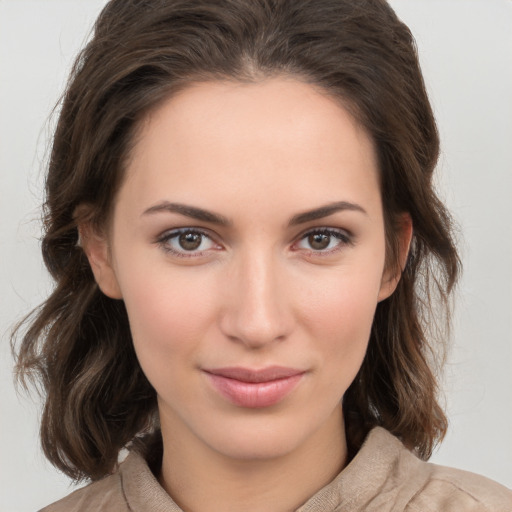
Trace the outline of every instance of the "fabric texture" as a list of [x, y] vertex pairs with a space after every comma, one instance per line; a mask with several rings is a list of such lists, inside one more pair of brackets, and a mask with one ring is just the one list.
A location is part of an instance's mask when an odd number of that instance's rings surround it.
[[[399, 440], [382, 428], [378, 427], [371, 431], [360, 450], [354, 458], [333, 481], [319, 491], [297, 510], [297, 512], [480, 512], [512, 512], [512, 490], [479, 475], [422, 461], [405, 448]], [[160, 485], [142, 456], [131, 452], [116, 473], [76, 491], [65, 498], [45, 508], [40, 512], [183, 512]]]

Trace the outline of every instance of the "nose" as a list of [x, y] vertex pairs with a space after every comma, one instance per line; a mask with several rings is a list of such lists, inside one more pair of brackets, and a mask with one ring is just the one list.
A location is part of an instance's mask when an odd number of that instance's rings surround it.
[[224, 310], [221, 316], [221, 331], [231, 340], [243, 344], [250, 349], [259, 349], [287, 338], [293, 329], [293, 317], [288, 299], [289, 291], [282, 267], [273, 255], [260, 251], [258, 252], [239, 256], [232, 264], [224, 292], [226, 298]]

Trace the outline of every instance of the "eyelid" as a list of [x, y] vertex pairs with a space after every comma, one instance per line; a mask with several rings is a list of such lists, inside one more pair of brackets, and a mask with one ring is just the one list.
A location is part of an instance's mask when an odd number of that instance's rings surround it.
[[[355, 242], [354, 240], [354, 236], [349, 230], [345, 229], [322, 226], [307, 229], [300, 234], [292, 245], [292, 251], [293, 250], [303, 250], [312, 255], [317, 256], [328, 256], [340, 250], [344, 247], [353, 246]], [[316, 233], [325, 234], [336, 238], [340, 241], [334, 248], [326, 250], [302, 249], [299, 248], [293, 249], [294, 245], [295, 246], [309, 236]]]
[[180, 251], [174, 249], [167, 243], [171, 240], [176, 238], [182, 234], [187, 233], [195, 233], [207, 238], [218, 247], [222, 247], [221, 246], [216, 239], [209, 231], [203, 228], [191, 226], [169, 229], [157, 236], [154, 242], [162, 248], [165, 252], [177, 257], [190, 258], [204, 256], [206, 253], [214, 249], [188, 251], [184, 250]]
[[[189, 226], [169, 229], [156, 236], [154, 242], [158, 245], [167, 253], [171, 254], [178, 257], [189, 258], [204, 256], [206, 252], [222, 249], [222, 245], [217, 241], [217, 237], [207, 229], [201, 227]], [[291, 245], [292, 251], [300, 251], [308, 253], [315, 256], [327, 256], [336, 252], [344, 247], [350, 246], [354, 246], [354, 236], [350, 231], [346, 229], [322, 226], [307, 229], [300, 234]], [[190, 251], [184, 250], [176, 250], [169, 246], [169, 241], [185, 233], [196, 233], [210, 240], [216, 247], [203, 250], [194, 250]], [[332, 249], [320, 250], [300, 248], [296, 247], [303, 240], [310, 235], [321, 233], [335, 238], [339, 241]]]

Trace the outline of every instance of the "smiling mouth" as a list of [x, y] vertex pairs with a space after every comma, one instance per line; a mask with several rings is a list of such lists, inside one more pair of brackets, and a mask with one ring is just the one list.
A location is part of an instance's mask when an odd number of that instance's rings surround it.
[[235, 405], [246, 408], [260, 408], [272, 406], [280, 402], [293, 391], [305, 375], [305, 371], [292, 368], [275, 366], [258, 370], [236, 367], [203, 370], [215, 390], [226, 399]]

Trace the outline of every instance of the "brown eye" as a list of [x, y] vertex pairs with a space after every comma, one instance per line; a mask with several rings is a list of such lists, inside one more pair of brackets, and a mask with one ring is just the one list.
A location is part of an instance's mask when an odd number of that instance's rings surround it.
[[178, 241], [181, 248], [187, 251], [191, 251], [196, 250], [200, 247], [202, 241], [203, 235], [199, 233], [191, 232], [186, 233], [182, 233], [179, 237]]
[[315, 250], [324, 250], [329, 246], [331, 238], [330, 234], [318, 233], [313, 233], [308, 236], [308, 242], [310, 247]]
[[344, 230], [332, 228], [320, 228], [306, 232], [294, 246], [295, 249], [302, 249], [311, 253], [326, 254], [332, 253], [339, 249], [353, 244], [352, 236]]
[[205, 252], [213, 250], [219, 250], [221, 247], [206, 233], [200, 230], [194, 229], [189, 229], [185, 228], [164, 233], [156, 242], [160, 245], [165, 252], [178, 256], [196, 257], [204, 256]]

